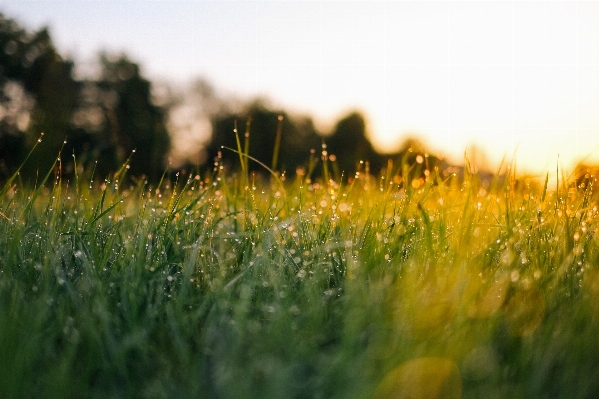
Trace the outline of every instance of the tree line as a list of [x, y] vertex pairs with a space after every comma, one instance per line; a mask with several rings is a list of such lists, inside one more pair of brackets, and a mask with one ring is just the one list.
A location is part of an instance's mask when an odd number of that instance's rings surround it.
[[[24, 182], [35, 182], [53, 166], [57, 158], [61, 158], [60, 174], [69, 175], [93, 171], [98, 177], [105, 177], [116, 171], [130, 158], [129, 175], [157, 181], [167, 168], [169, 155], [180, 139], [177, 132], [174, 110], [186, 101], [185, 97], [167, 90], [160, 100], [156, 98], [152, 82], [143, 76], [139, 65], [124, 54], [100, 53], [97, 60], [98, 72], [90, 77], [76, 77], [74, 61], [59, 54], [46, 27], [30, 33], [16, 21], [0, 14], [0, 181], [6, 180], [16, 171], [43, 133], [42, 144], [37, 147], [31, 159], [23, 165], [20, 175]], [[369, 141], [364, 116], [356, 110], [339, 119], [330, 133], [318, 131], [310, 117], [293, 115], [259, 100], [245, 101], [239, 107], [231, 107], [215, 97], [213, 90], [204, 80], [194, 87], [201, 100], [191, 111], [200, 114], [207, 122], [210, 131], [205, 143], [196, 149], [196, 156], [188, 156], [175, 166], [179, 168], [209, 168], [216, 157], [235, 168], [239, 155], [222, 147], [237, 148], [235, 129], [251, 156], [263, 164], [291, 175], [326, 157], [338, 175], [352, 176], [361, 161], [367, 161], [370, 173], [377, 173], [388, 165], [389, 158], [415, 165], [415, 173], [423, 174], [425, 169], [440, 165], [440, 159], [430, 153], [415, 139], [407, 140], [401, 150], [394, 154], [379, 154]], [[252, 170], [265, 170], [258, 162], [248, 162]]]

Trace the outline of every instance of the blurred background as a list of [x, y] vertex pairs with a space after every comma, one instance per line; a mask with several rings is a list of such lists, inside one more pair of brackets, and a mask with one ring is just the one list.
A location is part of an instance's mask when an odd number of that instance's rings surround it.
[[[100, 177], [116, 170], [135, 150], [130, 173], [156, 179], [169, 164], [173, 169], [210, 165], [222, 145], [235, 147], [233, 129], [236, 122], [241, 135], [250, 126], [250, 154], [270, 166], [277, 129], [282, 129], [282, 146], [277, 167], [291, 174], [320, 152], [323, 141], [344, 176], [352, 175], [359, 160], [368, 160], [374, 173], [387, 165], [387, 159], [423, 160], [446, 168], [463, 164], [465, 154], [475, 170], [495, 171], [502, 159], [515, 162], [518, 171], [542, 177], [559, 167], [570, 169], [599, 164], [599, 2], [559, 1], [436, 2], [318, 1], [22, 1], [0, 1], [0, 180], [12, 174], [43, 131], [43, 144], [36, 150], [35, 161], [26, 163], [21, 175], [31, 177], [48, 170], [62, 147], [63, 174], [95, 166]], [[237, 155], [224, 151], [224, 158], [235, 159]]]

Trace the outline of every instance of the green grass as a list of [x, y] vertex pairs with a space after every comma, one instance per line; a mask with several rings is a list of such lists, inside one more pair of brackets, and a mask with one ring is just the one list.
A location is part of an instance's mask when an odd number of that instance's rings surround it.
[[227, 173], [218, 165], [207, 175], [182, 175], [175, 184], [164, 182], [154, 188], [143, 182], [133, 186], [124, 183], [126, 168], [105, 182], [92, 182], [82, 176], [65, 183], [50, 173], [37, 189], [25, 189], [15, 179], [1, 191], [0, 210], [0, 398], [368, 398], [375, 397], [554, 398], [593, 398], [599, 393], [599, 225], [597, 197], [589, 188], [570, 187], [564, 181], [558, 190], [512, 180], [481, 182], [476, 175], [439, 180], [434, 172], [425, 180], [404, 183], [393, 168], [380, 177], [361, 174], [350, 180], [311, 181], [305, 174], [292, 180]]

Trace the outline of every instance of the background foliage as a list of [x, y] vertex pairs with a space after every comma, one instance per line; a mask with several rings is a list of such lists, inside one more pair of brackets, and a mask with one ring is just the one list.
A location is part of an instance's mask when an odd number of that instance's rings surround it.
[[[245, 144], [245, 133], [250, 131], [249, 154], [264, 164], [272, 166], [276, 137], [280, 134], [280, 152], [277, 157], [277, 168], [292, 176], [298, 167], [307, 168], [312, 159], [320, 159], [323, 150], [336, 158], [336, 175], [352, 176], [359, 167], [375, 174], [385, 167], [388, 159], [415, 161], [415, 147], [422, 156], [428, 151], [416, 141], [409, 142], [396, 154], [378, 154], [370, 142], [366, 119], [357, 111], [352, 111], [338, 121], [330, 132], [318, 131], [310, 117], [294, 115], [270, 105], [265, 100], [235, 101], [220, 99], [208, 82], [198, 81], [182, 91], [174, 89], [167, 84], [155, 85], [142, 75], [140, 66], [125, 54], [102, 53], [97, 56], [96, 72], [84, 77], [77, 77], [75, 63], [58, 53], [46, 28], [29, 33], [15, 21], [0, 14], [0, 180], [7, 180], [17, 168], [43, 131], [45, 146], [35, 154], [36, 162], [28, 164], [20, 170], [20, 178], [27, 182], [35, 181], [54, 161], [59, 152], [63, 159], [61, 174], [72, 177], [77, 166], [80, 171], [93, 170], [101, 179], [115, 172], [135, 150], [129, 165], [131, 176], [144, 176], [154, 182], [158, 181], [173, 159], [172, 167], [190, 169], [212, 164], [218, 154], [230, 166], [238, 156], [222, 147], [236, 148], [235, 123]], [[199, 133], [205, 135], [202, 143], [195, 142]], [[256, 163], [249, 163], [251, 170], [260, 170]], [[440, 162], [431, 153], [430, 162]], [[360, 165], [360, 161], [368, 161], [368, 168]]]

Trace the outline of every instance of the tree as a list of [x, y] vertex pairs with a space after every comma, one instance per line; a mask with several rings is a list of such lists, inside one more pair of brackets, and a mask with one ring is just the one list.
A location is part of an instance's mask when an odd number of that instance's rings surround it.
[[367, 137], [366, 126], [365, 120], [361, 113], [355, 111], [350, 113], [338, 121], [331, 135], [325, 139], [327, 146], [328, 153], [334, 155], [339, 168], [346, 176], [353, 175], [360, 161], [365, 161], [369, 162], [371, 173], [378, 173], [384, 164], [384, 158], [376, 152]]
[[[312, 122], [309, 118], [299, 118], [293, 117], [283, 111], [270, 110], [262, 101], [255, 101], [248, 106], [245, 112], [219, 116], [213, 120], [213, 132], [211, 140], [206, 149], [208, 156], [208, 161], [212, 161], [221, 151], [223, 160], [230, 165], [237, 165], [239, 158], [237, 154], [222, 148], [223, 146], [236, 149], [237, 145], [234, 130], [236, 124], [242, 147], [246, 138], [245, 133], [249, 130], [249, 155], [271, 168], [275, 150], [278, 130], [281, 129], [280, 143], [277, 163], [274, 167], [279, 171], [285, 171], [289, 174], [293, 174], [298, 166], [306, 165], [309, 159], [311, 149], [320, 148], [321, 138], [316, 131]], [[250, 161], [249, 166], [251, 170], [264, 171], [263, 167], [254, 162]]]
[[441, 158], [430, 153], [422, 142], [417, 137], [408, 136], [405, 139], [398, 153], [389, 155], [396, 166], [394, 173], [399, 174], [403, 179], [405, 184], [412, 184], [418, 186], [430, 177], [434, 179], [436, 175], [440, 172], [444, 163]]
[[83, 81], [79, 101], [79, 107], [74, 117], [74, 122], [79, 131], [94, 133], [93, 147], [94, 157], [99, 158], [98, 169], [100, 175], [105, 175], [116, 170], [132, 155], [129, 173], [134, 176], [144, 175], [153, 180], [159, 179], [165, 169], [165, 161], [170, 145], [170, 140], [166, 126], [166, 111], [153, 103], [151, 89], [151, 83], [141, 75], [139, 66], [124, 55], [113, 57], [106, 54], [100, 54], [101, 75], [99, 79]]
[[53, 44], [47, 27], [33, 33], [26, 32], [17, 22], [0, 14], [0, 158], [5, 165], [5, 177], [20, 163], [27, 148], [37, 140], [41, 132], [45, 132], [44, 143], [36, 153], [36, 162], [27, 164], [23, 171], [24, 175], [34, 176], [38, 170], [44, 173], [54, 161], [70, 128], [71, 118], [76, 105], [78, 86], [72, 75], [73, 63], [60, 57]]

